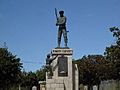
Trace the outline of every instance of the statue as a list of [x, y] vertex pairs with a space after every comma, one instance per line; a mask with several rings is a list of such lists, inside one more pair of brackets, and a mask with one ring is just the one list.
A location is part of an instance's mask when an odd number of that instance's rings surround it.
[[58, 55], [54, 56], [56, 57], [51, 56], [51, 54], [48, 54], [46, 60], [46, 69], [48, 73], [48, 77], [53, 76], [53, 72], [51, 64], [53, 61], [54, 60], [55, 60]]
[[66, 17], [64, 15], [64, 11], [59, 11], [60, 16], [58, 18], [57, 16], [57, 12], [55, 8], [56, 20], [57, 18], [56, 26], [59, 26], [58, 31], [58, 47], [60, 47], [62, 34], [63, 34], [65, 46], [66, 48], [67, 46], [68, 41], [67, 36], [66, 23]]

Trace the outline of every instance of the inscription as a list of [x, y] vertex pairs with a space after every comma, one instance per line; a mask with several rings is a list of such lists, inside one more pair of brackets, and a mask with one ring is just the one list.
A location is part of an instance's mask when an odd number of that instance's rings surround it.
[[53, 55], [54, 54], [59, 54], [57, 53], [62, 54], [72, 54], [73, 52], [73, 50], [62, 49], [64, 50], [61, 49], [57, 50], [59, 49], [55, 50], [56, 49], [52, 50]]

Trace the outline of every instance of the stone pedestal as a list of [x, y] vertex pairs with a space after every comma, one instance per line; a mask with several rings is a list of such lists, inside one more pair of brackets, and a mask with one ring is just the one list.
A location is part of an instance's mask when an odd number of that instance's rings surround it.
[[52, 51], [52, 55], [53, 57], [57, 55], [57, 57], [51, 64], [53, 72], [53, 76], [50, 78], [49, 79], [46, 72], [46, 90], [78, 90], [78, 69], [76, 64], [75, 66], [72, 62], [72, 60], [73, 50], [68, 48], [56, 48], [58, 49], [53, 49]]

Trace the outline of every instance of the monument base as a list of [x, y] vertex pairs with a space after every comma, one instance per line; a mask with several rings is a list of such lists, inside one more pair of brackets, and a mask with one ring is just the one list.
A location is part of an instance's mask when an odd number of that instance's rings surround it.
[[53, 57], [57, 55], [57, 58], [51, 63], [53, 74], [54, 75], [50, 77], [52, 78], [49, 78], [47, 72], [46, 73], [46, 90], [78, 90], [78, 72], [77, 65], [73, 64], [72, 61], [73, 50], [69, 48], [56, 48], [52, 50], [52, 55]]

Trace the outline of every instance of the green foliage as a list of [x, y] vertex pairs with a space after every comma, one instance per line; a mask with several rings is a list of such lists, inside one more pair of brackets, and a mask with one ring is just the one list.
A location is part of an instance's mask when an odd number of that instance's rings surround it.
[[106, 47], [106, 49], [105, 53], [106, 59], [110, 60], [111, 61], [115, 62], [120, 60], [120, 47], [117, 45], [111, 45], [110, 47]]
[[104, 56], [100, 55], [87, 55], [89, 56], [84, 56], [80, 59], [74, 62], [78, 64], [79, 72], [79, 77], [80, 81], [79, 79], [80, 83], [81, 83], [85, 85], [89, 85], [90, 86], [95, 85], [99, 85], [100, 81], [105, 80], [107, 80], [112, 79], [113, 73], [112, 75], [113, 70], [112, 72], [113, 68], [113, 64], [112, 62], [105, 59]]
[[39, 81], [44, 81], [45, 79], [45, 72], [46, 74], [44, 67], [40, 68], [42, 69], [35, 71], [37, 72], [31, 72], [33, 71], [27, 72], [23, 71], [22, 74], [22, 75], [21, 79], [22, 77], [21, 82], [21, 86], [24, 87], [25, 87], [30, 90], [32, 87], [33, 86], [38, 86], [39, 82], [38, 84]]
[[20, 63], [20, 58], [16, 58], [16, 55], [12, 55], [11, 51], [10, 53], [6, 48], [0, 48], [0, 87], [5, 89], [10, 90], [6, 88], [8, 88], [14, 84], [15, 84], [19, 82], [21, 73], [22, 63]]
[[41, 68], [41, 69], [36, 71], [36, 75], [39, 81], [45, 81], [46, 75], [46, 70], [44, 66]]
[[30, 90], [32, 87], [33, 86], [35, 85], [36, 87], [38, 85], [38, 81], [35, 73], [30, 71], [31, 72], [27, 72], [23, 71], [22, 75], [22, 79], [21, 86], [24, 87], [25, 87]]
[[120, 45], [120, 29], [117, 27], [114, 27], [110, 28], [110, 31], [113, 33], [113, 37], [117, 38], [116, 39], [116, 43], [119, 47]]
[[120, 29], [116, 27], [111, 27], [113, 28], [110, 28], [111, 33], [112, 31], [113, 37], [117, 38], [116, 39], [116, 44], [114, 45], [109, 46], [111, 47], [106, 47], [105, 54], [106, 59], [112, 61], [113, 65], [113, 67], [112, 65], [113, 69], [112, 74], [113, 72], [112, 77], [114, 79], [120, 79]]
[[113, 37], [117, 38], [116, 39], [116, 44], [114, 45], [109, 46], [111, 47], [106, 47], [106, 49], [105, 53], [106, 59], [108, 59], [115, 62], [118, 61], [120, 61], [120, 30], [116, 27], [112, 27], [111, 29], [110, 27], [110, 31], [113, 33]]

